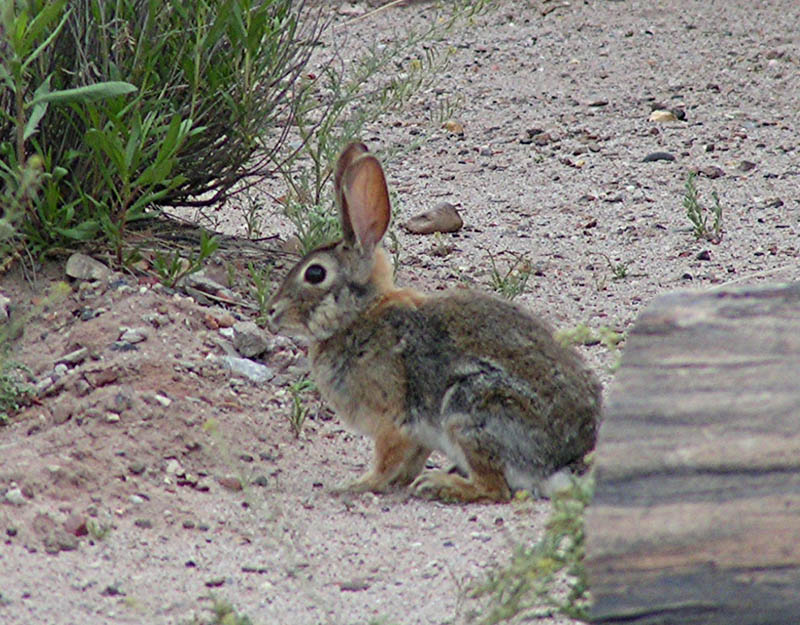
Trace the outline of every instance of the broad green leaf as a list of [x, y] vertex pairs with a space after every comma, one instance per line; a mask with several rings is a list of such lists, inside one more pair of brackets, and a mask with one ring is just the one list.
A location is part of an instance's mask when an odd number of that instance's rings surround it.
[[34, 106], [24, 128], [23, 135], [23, 141], [27, 141], [37, 131], [39, 123], [46, 112], [48, 105], [46, 102], [40, 102]]
[[12, 45], [16, 53], [20, 56], [24, 56], [27, 54], [25, 34], [28, 22], [28, 16], [27, 11], [23, 10], [16, 16], [15, 20], [14, 29], [12, 37]]
[[39, 101], [62, 104], [74, 102], [87, 102], [99, 99], [113, 97], [130, 93], [136, 91], [137, 87], [127, 82], [115, 81], [111, 81], [70, 89], [52, 92], [39, 98], [35, 98], [31, 104], [35, 104]]
[[[46, 112], [48, 105], [46, 102], [37, 102], [33, 107], [24, 129], [23, 134], [23, 141], [25, 141], [33, 135], [36, 131], [39, 123]], [[47, 94], [50, 93], [50, 80], [51, 76], [47, 76], [43, 82], [39, 85], [34, 94], [34, 100]]]
[[100, 228], [100, 226], [96, 220], [89, 220], [84, 222], [83, 222], [72, 228], [55, 228], [56, 232], [62, 236], [69, 239], [79, 241], [87, 241], [93, 239], [97, 234]]
[[25, 36], [31, 41], [35, 41], [44, 30], [50, 27], [53, 22], [58, 16], [66, 4], [66, 0], [56, 0], [56, 1], [45, 5], [38, 13], [30, 23]]

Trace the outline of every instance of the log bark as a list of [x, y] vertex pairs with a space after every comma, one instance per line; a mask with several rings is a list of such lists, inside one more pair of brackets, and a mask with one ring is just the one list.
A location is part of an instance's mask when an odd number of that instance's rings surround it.
[[594, 600], [592, 621], [598, 623], [707, 625], [800, 624], [800, 283], [703, 293], [677, 293], [660, 297], [641, 315], [630, 331], [621, 366], [610, 388], [596, 451], [596, 495], [586, 517], [587, 573]]

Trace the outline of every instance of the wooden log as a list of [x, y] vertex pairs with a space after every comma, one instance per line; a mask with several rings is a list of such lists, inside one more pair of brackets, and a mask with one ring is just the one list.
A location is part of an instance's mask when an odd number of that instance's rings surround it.
[[677, 293], [660, 297], [641, 315], [630, 331], [621, 366], [610, 388], [596, 451], [596, 495], [586, 517], [588, 582], [593, 596], [592, 623], [703, 625], [800, 624], [800, 282], [789, 285], [732, 289], [706, 293]]

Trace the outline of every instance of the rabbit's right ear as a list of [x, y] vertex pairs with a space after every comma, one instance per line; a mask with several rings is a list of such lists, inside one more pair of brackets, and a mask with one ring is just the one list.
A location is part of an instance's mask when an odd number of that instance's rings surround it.
[[342, 223], [346, 239], [348, 230], [352, 233], [352, 239], [347, 241], [359, 243], [362, 254], [370, 255], [383, 237], [388, 227], [391, 213], [389, 195], [384, 173], [379, 161], [370, 154], [362, 152], [344, 171], [341, 177], [341, 191], [342, 201], [340, 207], [342, 214]]
[[342, 224], [344, 239], [352, 245], [355, 241], [355, 237], [347, 205], [347, 201], [342, 191], [342, 181], [345, 172], [350, 165], [360, 157], [368, 152], [368, 148], [362, 143], [355, 142], [350, 144], [344, 149], [337, 162], [334, 174], [334, 186], [336, 198], [340, 212], [340, 220]]

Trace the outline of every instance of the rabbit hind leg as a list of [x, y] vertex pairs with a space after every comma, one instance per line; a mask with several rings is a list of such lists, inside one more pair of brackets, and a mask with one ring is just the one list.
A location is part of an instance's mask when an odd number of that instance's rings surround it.
[[460, 436], [457, 427], [450, 429], [450, 443], [458, 448], [461, 464], [465, 464], [468, 477], [449, 471], [429, 471], [421, 474], [411, 485], [412, 492], [417, 496], [448, 501], [470, 502], [474, 501], [505, 502], [511, 498], [511, 492], [502, 468], [496, 463], [469, 437]]
[[382, 428], [375, 437], [375, 452], [373, 464], [371, 470], [359, 478], [336, 489], [341, 492], [385, 492], [395, 486], [407, 486], [420, 474], [429, 455], [431, 450], [413, 440], [394, 425]]

